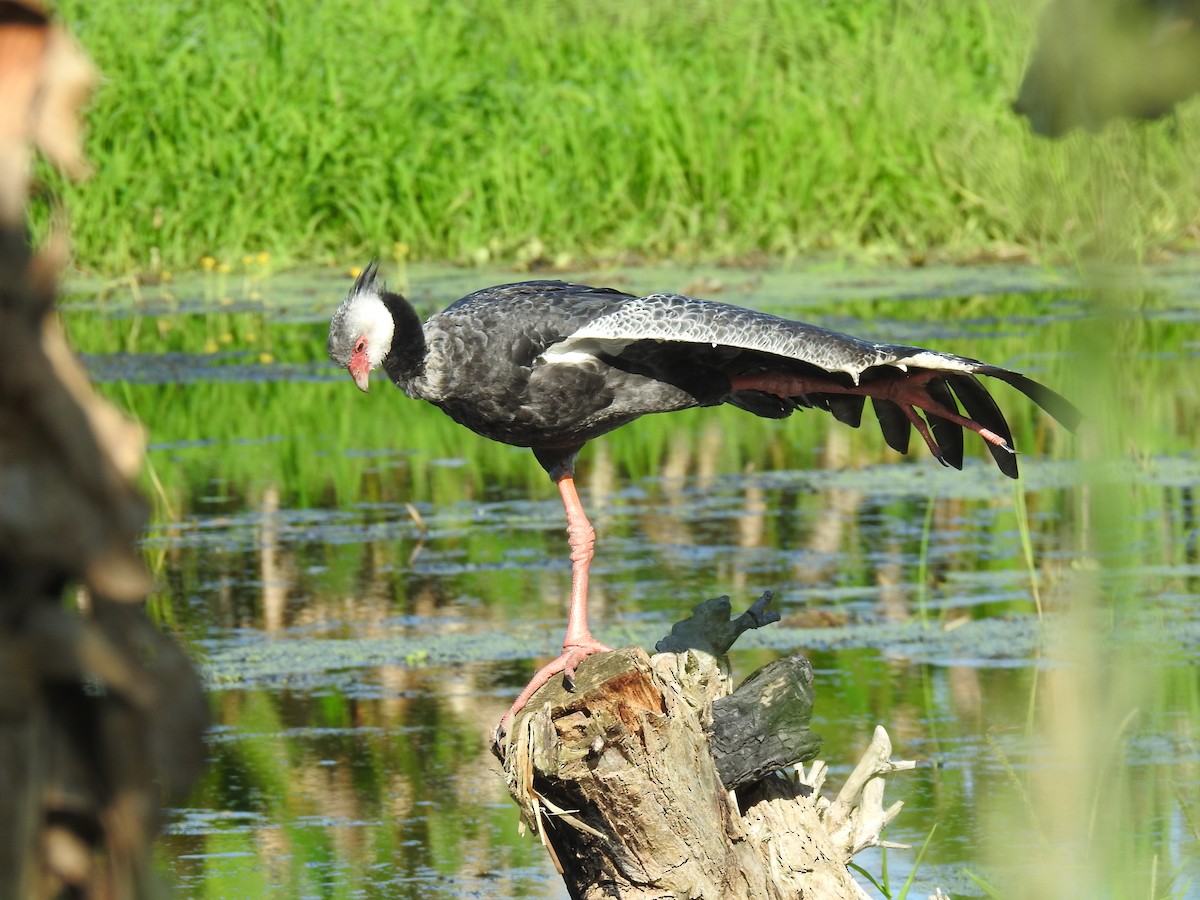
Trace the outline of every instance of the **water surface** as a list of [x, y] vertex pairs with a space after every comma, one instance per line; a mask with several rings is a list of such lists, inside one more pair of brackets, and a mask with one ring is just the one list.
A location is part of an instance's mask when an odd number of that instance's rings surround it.
[[[1037, 822], [1013, 830], [1007, 856], [988, 851], [1001, 821], [1022, 821], [1020, 777], [1058, 766], [1042, 721], [1053, 712], [1035, 699], [1070, 666], [1067, 613], [1085, 590], [1110, 621], [1096, 652], [1148, 647], [1139, 677], [1155, 680], [1161, 701], [1121, 734], [1126, 788], [1145, 800], [1128, 827], [1153, 852], [1176, 896], [1196, 896], [1197, 724], [1197, 453], [1197, 278], [1181, 263], [1106, 298], [1065, 272], [1000, 267], [864, 272], [618, 270], [574, 276], [636, 290], [684, 290], [886, 340], [926, 344], [1020, 369], [1077, 397], [1095, 421], [1122, 416], [1139, 424], [1119, 453], [1089, 454], [1089, 433], [1072, 439], [1011, 388], [995, 385], [1022, 454], [1019, 486], [998, 475], [976, 439], [962, 473], [941, 468], [916, 445], [908, 459], [885, 448], [870, 418], [859, 432], [812, 412], [769, 423], [736, 410], [703, 410], [647, 419], [588, 445], [578, 479], [599, 536], [589, 610], [601, 640], [649, 647], [699, 600], [726, 593], [742, 606], [771, 589], [784, 622], [745, 637], [731, 658], [739, 677], [786, 652], [807, 651], [817, 672], [816, 728], [837, 782], [881, 723], [918, 770], [889, 780], [888, 795], [907, 804], [887, 836], [920, 847], [936, 824], [912, 894], [982, 895], [979, 878], [1001, 887], [1045, 836]], [[129, 291], [87, 284], [66, 306], [68, 330], [106, 391], [147, 423], [151, 437], [149, 490], [158, 511], [144, 542], [161, 584], [152, 608], [195, 657], [210, 687], [215, 716], [209, 772], [185, 804], [172, 812], [161, 864], [189, 897], [566, 897], [540, 846], [521, 835], [486, 737], [539, 660], [555, 655], [562, 638], [569, 581], [562, 510], [552, 485], [527, 451], [487, 443], [381, 383], [367, 397], [323, 360], [325, 321], [350, 282], [343, 274], [297, 278], [246, 276]], [[408, 291], [426, 312], [510, 274], [412, 269]], [[885, 865], [896, 890], [917, 854], [891, 851]], [[1122, 370], [1095, 402], [1109, 353]], [[885, 860], [868, 852], [858, 861], [878, 879]], [[1098, 503], [1120, 517], [1096, 520]]]

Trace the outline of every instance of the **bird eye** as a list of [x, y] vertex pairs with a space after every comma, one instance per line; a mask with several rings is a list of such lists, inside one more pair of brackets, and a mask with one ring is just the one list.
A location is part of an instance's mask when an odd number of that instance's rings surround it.
[[360, 353], [364, 351], [366, 346], [366, 341], [365, 337], [360, 337], [356, 342], [354, 348], [354, 353]]

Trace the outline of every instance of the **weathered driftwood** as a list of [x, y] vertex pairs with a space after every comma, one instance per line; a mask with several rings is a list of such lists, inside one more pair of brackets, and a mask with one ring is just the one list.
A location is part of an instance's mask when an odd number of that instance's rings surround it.
[[767, 591], [744, 612], [730, 620], [731, 606], [728, 596], [723, 596], [697, 604], [689, 617], [673, 625], [669, 635], [657, 642], [656, 649], [660, 652], [673, 652], [678, 653], [688, 650], [702, 651], [713, 657], [722, 658], [741, 634], [748, 630], [764, 627], [780, 620], [780, 614], [767, 608], [774, 597], [772, 592]]
[[[848, 874], [847, 864], [858, 850], [881, 842], [880, 833], [902, 805], [882, 808], [883, 774], [913, 765], [890, 761], [890, 743], [882, 728], [846, 785], [832, 802], [821, 794], [827, 769], [816, 762], [807, 774], [796, 762], [814, 755], [820, 739], [806, 729], [812, 702], [811, 667], [799, 656], [767, 665], [728, 697], [728, 680], [719, 656], [743, 629], [765, 623], [765, 597], [748, 617], [730, 622], [726, 597], [700, 605], [687, 625], [673, 629], [676, 650], [651, 657], [636, 648], [590, 657], [578, 670], [574, 692], [567, 692], [558, 679], [543, 687], [515, 719], [508, 742], [497, 749], [524, 823], [541, 836], [573, 898], [691, 898], [840, 900], [867, 896]], [[738, 787], [727, 788], [722, 774]]]
[[[743, 613], [731, 620], [731, 605], [726, 595], [697, 604], [690, 616], [674, 625], [669, 635], [655, 645], [660, 653], [687, 654], [712, 657], [722, 676], [705, 683], [704, 698], [712, 704], [711, 724], [707, 726], [711, 742], [711, 752], [724, 787], [731, 790], [753, 782], [774, 771], [814, 758], [820, 747], [820, 737], [808, 729], [814, 699], [812, 667], [801, 654], [774, 661], [753, 674], [730, 695], [726, 653], [743, 632], [778, 622], [780, 614], [767, 608], [774, 596], [767, 591]], [[685, 673], [676, 673], [682, 684], [690, 683]]]
[[203, 765], [207, 706], [198, 677], [181, 650], [149, 622], [140, 603], [152, 584], [135, 543], [148, 508], [133, 484], [143, 450], [142, 431], [94, 393], [53, 318], [54, 289], [63, 243], [57, 239], [38, 257], [28, 247], [22, 217], [34, 146], [67, 171], [81, 168], [75, 105], [90, 83], [91, 63], [32, 3], [0, 3], [0, 824], [0, 898], [145, 898], [159, 893], [150, 854], [164, 795], [181, 793]]
[[821, 738], [809, 730], [814, 698], [812, 666], [804, 656], [796, 654], [767, 664], [753, 674], [730, 695], [717, 698], [712, 704], [711, 750], [718, 772], [725, 787], [732, 790], [758, 781], [776, 771], [815, 758], [821, 747]]

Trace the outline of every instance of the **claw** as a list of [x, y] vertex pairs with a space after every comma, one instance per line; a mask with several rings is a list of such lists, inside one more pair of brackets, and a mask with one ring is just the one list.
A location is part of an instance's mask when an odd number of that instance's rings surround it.
[[575, 675], [578, 665], [586, 658], [597, 653], [608, 652], [612, 649], [588, 635], [577, 643], [564, 644], [563, 651], [556, 659], [539, 669], [502, 719], [497, 729], [497, 734], [506, 734], [513, 718], [526, 704], [536, 691], [557, 674], [562, 674], [565, 689], [571, 692], [575, 691]]

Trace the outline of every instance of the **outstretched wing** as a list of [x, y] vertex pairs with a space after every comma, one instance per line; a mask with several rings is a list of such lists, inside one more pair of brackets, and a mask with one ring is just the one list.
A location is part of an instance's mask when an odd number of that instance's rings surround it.
[[[858, 427], [865, 399], [870, 396], [886, 441], [899, 452], [906, 452], [912, 427], [916, 426], [935, 455], [945, 463], [961, 469], [964, 426], [983, 435], [1000, 469], [1015, 478], [1017, 469], [1009, 428], [1002, 412], [976, 375], [987, 375], [1010, 383], [1068, 428], [1074, 430], [1082, 414], [1061, 395], [1022, 374], [966, 357], [912, 346], [869, 341], [816, 326], [734, 306], [664, 292], [628, 300], [585, 323], [545, 351], [544, 358], [560, 360], [587, 355], [692, 390], [700, 403], [730, 402], [762, 416], [784, 417], [799, 405], [827, 410], [842, 422]], [[914, 406], [925, 413], [925, 421], [916, 416]]]

